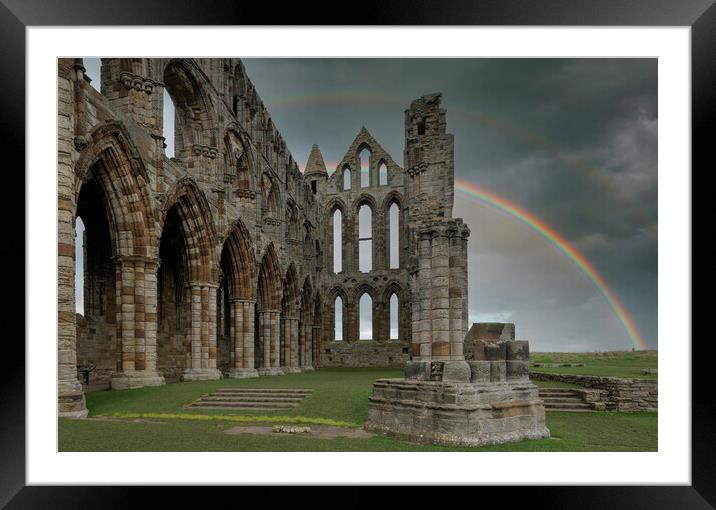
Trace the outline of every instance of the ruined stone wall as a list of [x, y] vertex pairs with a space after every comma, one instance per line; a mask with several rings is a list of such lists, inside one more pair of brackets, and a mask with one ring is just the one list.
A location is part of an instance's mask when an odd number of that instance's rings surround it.
[[[406, 153], [411, 171], [404, 171], [366, 130], [362, 129], [330, 177], [316, 145], [302, 174], [238, 58], [188, 59], [102, 58], [99, 93], [91, 86], [80, 58], [58, 60], [58, 306], [60, 412], [86, 414], [76, 370], [78, 364], [96, 364], [93, 382], [108, 380], [117, 388], [162, 384], [167, 380], [251, 376], [311, 369], [315, 366], [400, 366], [409, 358], [415, 300], [410, 271], [420, 262], [415, 230], [429, 222], [452, 221], [453, 137], [445, 132], [445, 113], [436, 94], [417, 99], [406, 114]], [[451, 338], [466, 330], [466, 270], [464, 236], [459, 247], [447, 247], [445, 296], [436, 296], [435, 306], [445, 310], [445, 330]], [[77, 322], [74, 300], [75, 225], [79, 216], [86, 225], [85, 314]], [[372, 268], [360, 271], [358, 214], [364, 204], [372, 210]], [[372, 339], [359, 340], [359, 298], [366, 293], [372, 297]], [[174, 156], [167, 155], [163, 113], [165, 90], [175, 106]], [[342, 210], [342, 270], [333, 267], [333, 213]], [[343, 343], [334, 341], [334, 305], [336, 296], [343, 298]], [[398, 297], [398, 338], [390, 338], [390, 299]], [[398, 229], [397, 264], [391, 265], [390, 228]], [[361, 182], [360, 152], [368, 152], [368, 182]], [[390, 227], [390, 207], [398, 207], [398, 223]], [[342, 179], [345, 171], [351, 171], [350, 187]]]
[[[323, 255], [324, 273], [321, 281], [325, 297], [322, 347], [320, 351], [319, 366], [402, 366], [407, 357], [404, 352], [410, 340], [410, 297], [407, 284], [408, 236], [403, 170], [366, 129], [362, 128], [331, 175], [318, 181], [317, 193], [323, 204], [325, 241]], [[361, 296], [367, 293], [372, 301], [372, 339], [361, 339], [359, 330]], [[391, 265], [390, 227], [390, 207], [398, 207], [397, 244]], [[398, 338], [390, 338], [390, 300], [394, 294], [398, 300]], [[335, 340], [335, 306], [337, 297], [341, 297], [343, 313], [343, 339]], [[359, 256], [361, 238], [370, 238], [370, 268]], [[370, 209], [370, 229], [365, 224], [362, 236], [359, 227], [359, 217], [362, 206]], [[342, 231], [340, 239], [334, 239], [334, 227], [335, 211], [340, 211]], [[334, 250], [340, 246], [341, 267], [334, 266]]]
[[588, 403], [602, 404], [602, 406], [592, 406], [596, 408], [602, 407], [606, 409], [626, 412], [645, 411], [658, 411], [658, 381], [641, 379], [627, 379], [612, 377], [604, 377], [568, 374], [556, 374], [530, 371], [530, 378], [535, 380], [564, 382], [592, 389], [589, 391], [582, 391], [582, 398]]

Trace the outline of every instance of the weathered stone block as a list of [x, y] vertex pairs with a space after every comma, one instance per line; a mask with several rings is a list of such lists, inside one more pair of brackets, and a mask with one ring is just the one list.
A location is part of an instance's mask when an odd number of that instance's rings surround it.
[[485, 354], [485, 359], [491, 361], [505, 361], [507, 352], [506, 347], [506, 342], [500, 342], [498, 343], [491, 343], [485, 344], [484, 350]]
[[405, 378], [415, 380], [429, 380], [430, 376], [430, 362], [414, 361], [408, 361], [405, 366]]
[[524, 361], [529, 361], [529, 343], [526, 341], [507, 341], [506, 346], [507, 351], [506, 358], [507, 360]]
[[490, 382], [491, 366], [491, 362], [487, 361], [479, 360], [473, 360], [468, 362], [471, 370], [471, 376], [470, 381], [474, 383], [477, 382]]
[[471, 372], [470, 365], [465, 361], [446, 361], [443, 366], [443, 371], [442, 380], [448, 382], [469, 382], [471, 378]]
[[506, 361], [490, 361], [490, 382], [503, 382], [507, 380], [506, 373]]
[[522, 361], [508, 360], [505, 362], [506, 366], [506, 376], [508, 380], [521, 380], [529, 378], [529, 366], [528, 361]]

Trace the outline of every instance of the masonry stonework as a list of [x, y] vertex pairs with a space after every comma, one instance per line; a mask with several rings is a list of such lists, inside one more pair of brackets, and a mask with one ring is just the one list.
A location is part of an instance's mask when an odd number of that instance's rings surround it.
[[[526, 346], [497, 348], [505, 356], [488, 359], [491, 374], [465, 360], [464, 339], [467, 329], [467, 225], [452, 216], [454, 180], [453, 136], [448, 133], [440, 94], [429, 94], [413, 101], [405, 112], [405, 167], [401, 167], [363, 127], [330, 176], [319, 148], [314, 144], [302, 173], [239, 59], [104, 58], [101, 66], [100, 93], [91, 86], [81, 58], [58, 60], [58, 404], [60, 416], [83, 417], [87, 412], [77, 369], [90, 366], [92, 383], [108, 383], [114, 388], [133, 388], [177, 381], [279, 375], [331, 366], [405, 366], [408, 377], [396, 384], [378, 381], [371, 403], [371, 418], [389, 415], [396, 398], [409, 408], [405, 391], [445, 405], [467, 405], [471, 422], [456, 434], [475, 434], [474, 425], [486, 433], [465, 443], [544, 435], [543, 410], [521, 368]], [[165, 90], [174, 104], [174, 155], [167, 154], [163, 112]], [[75, 248], [80, 243], [83, 256], [82, 314], [75, 311]], [[75, 235], [80, 219], [85, 228], [82, 239]], [[431, 419], [442, 420], [436, 407]]]

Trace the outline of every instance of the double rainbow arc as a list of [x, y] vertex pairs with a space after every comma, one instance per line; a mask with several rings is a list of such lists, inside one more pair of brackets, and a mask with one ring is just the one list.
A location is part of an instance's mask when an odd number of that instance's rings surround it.
[[455, 189], [465, 196], [479, 200], [507, 213], [525, 224], [550, 242], [573, 262], [581, 272], [583, 272], [603, 295], [614, 312], [634, 346], [637, 350], [647, 350], [648, 346], [641, 335], [634, 321], [624, 307], [618, 297], [590, 262], [573, 246], [557, 232], [532, 214], [526, 211], [517, 205], [483, 187], [459, 178], [455, 178]]

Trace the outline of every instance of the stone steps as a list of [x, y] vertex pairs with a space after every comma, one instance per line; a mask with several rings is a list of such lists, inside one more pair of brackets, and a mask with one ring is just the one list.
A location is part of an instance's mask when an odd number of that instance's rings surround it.
[[194, 408], [218, 408], [235, 409], [278, 410], [293, 408], [297, 407], [303, 399], [313, 392], [309, 389], [269, 389], [237, 388], [221, 388], [210, 394], [204, 395], [187, 406]]
[[544, 405], [545, 410], [591, 410], [591, 407], [587, 404], [583, 402], [575, 403], [549, 403], [545, 402]]
[[271, 402], [294, 403], [299, 403], [305, 397], [296, 397], [274, 396], [268, 397], [254, 396], [236, 395], [230, 394], [228, 395], [211, 395], [202, 397], [201, 401], [230, 401], [253, 402]]
[[582, 399], [577, 397], [572, 398], [568, 397], [543, 397], [542, 399], [545, 403], [554, 404], [559, 404], [563, 403], [567, 404], [572, 403], [583, 403]]
[[234, 392], [239, 392], [256, 393], [260, 394], [265, 393], [295, 393], [308, 394], [312, 393], [312, 389], [284, 388], [220, 388], [216, 390], [215, 389], [215, 393]]
[[220, 408], [243, 409], [277, 410], [297, 407], [298, 403], [259, 402], [248, 402], [226, 401], [209, 401], [199, 400], [189, 405], [189, 407], [196, 408]]
[[567, 388], [540, 388], [539, 395], [543, 401], [545, 410], [574, 411], [592, 411], [591, 406], [583, 401], [580, 395], [574, 390]]

